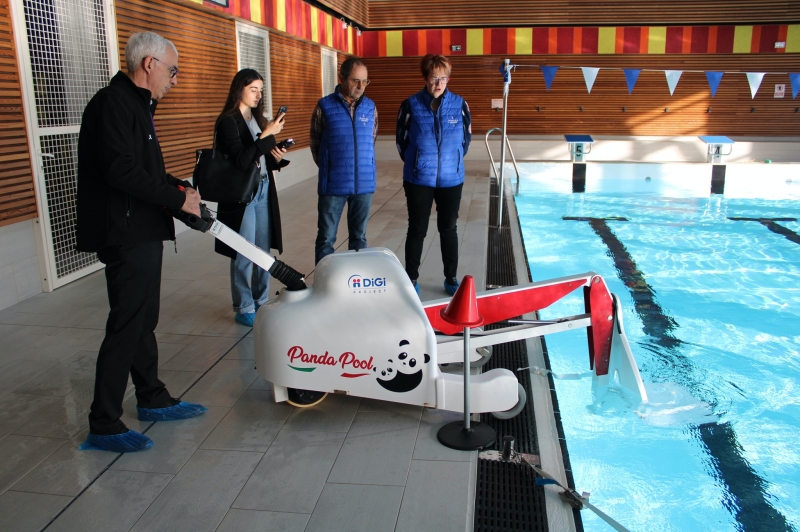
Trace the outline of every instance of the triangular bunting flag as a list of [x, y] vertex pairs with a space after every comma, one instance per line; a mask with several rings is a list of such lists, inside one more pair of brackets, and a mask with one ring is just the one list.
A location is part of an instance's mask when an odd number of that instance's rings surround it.
[[552, 82], [559, 67], [557, 66], [540, 66], [543, 73], [546, 85], [547, 90], [549, 91], [551, 87]]
[[793, 97], [793, 99], [797, 97], [798, 93], [800, 90], [800, 73], [789, 73]]
[[765, 74], [766, 73], [747, 73], [747, 78], [750, 86], [751, 94], [751, 98], [755, 99], [754, 98], [759, 88]]
[[670, 93], [671, 97], [672, 96], [683, 71], [670, 70], [666, 70], [665, 73]]
[[510, 71], [506, 69], [506, 67], [505, 63], [502, 63], [499, 68], [498, 70], [502, 75], [503, 73], [504, 83], [509, 83], [510, 85], [511, 80], [511, 76]]
[[587, 88], [588, 93], [591, 93], [592, 88], [595, 81], [598, 73], [600, 69], [595, 67], [581, 67]]
[[641, 71], [640, 69], [623, 69], [625, 75], [628, 88], [629, 94], [631, 94], [639, 75]]
[[716, 93], [722, 78], [723, 72], [717, 72], [709, 71], [705, 73], [710, 87], [712, 97], [714, 97]]

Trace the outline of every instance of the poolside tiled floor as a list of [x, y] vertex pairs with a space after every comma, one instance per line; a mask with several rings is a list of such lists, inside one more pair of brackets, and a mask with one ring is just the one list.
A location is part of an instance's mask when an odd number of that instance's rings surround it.
[[[271, 387], [254, 370], [251, 330], [234, 322], [230, 307], [228, 259], [214, 253], [212, 237], [188, 230], [177, 237], [177, 255], [170, 244], [165, 244], [161, 317], [158, 328], [161, 376], [173, 395], [208, 405], [209, 413], [188, 421], [150, 424], [136, 420], [132, 387], [126, 397], [124, 422], [134, 430], [145, 431], [156, 443], [151, 450], [129, 455], [77, 450], [87, 433], [96, 357], [108, 312], [103, 272], [97, 272], [52, 293], [40, 294], [0, 313], [0, 530], [197, 531], [267, 530], [272, 531], [471, 531], [476, 454], [445, 449], [436, 441], [435, 432], [443, 423], [459, 418], [458, 414], [333, 394], [315, 408], [301, 410], [272, 402]], [[460, 275], [473, 274], [479, 289], [484, 285], [489, 180], [484, 163], [468, 163], [459, 224], [461, 247]], [[316, 232], [316, 179], [309, 179], [280, 192], [285, 251], [281, 259], [301, 272], [313, 271], [313, 243]], [[402, 259], [407, 221], [400, 163], [381, 162], [368, 230], [368, 244], [392, 249]], [[423, 258], [420, 281], [423, 300], [445, 298], [434, 212]], [[346, 243], [346, 224], [341, 224], [338, 243]]]

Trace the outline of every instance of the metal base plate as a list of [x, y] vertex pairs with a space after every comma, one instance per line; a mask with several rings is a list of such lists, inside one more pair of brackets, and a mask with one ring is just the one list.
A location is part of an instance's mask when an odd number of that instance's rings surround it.
[[470, 430], [464, 430], [464, 421], [456, 421], [447, 424], [440, 428], [437, 434], [438, 441], [445, 446], [453, 449], [462, 450], [478, 450], [490, 446], [496, 440], [496, 434], [493, 428], [484, 423], [476, 422], [471, 422]]

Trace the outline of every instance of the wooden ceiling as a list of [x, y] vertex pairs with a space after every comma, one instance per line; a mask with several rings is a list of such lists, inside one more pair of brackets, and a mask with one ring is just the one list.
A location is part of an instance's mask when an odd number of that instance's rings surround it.
[[444, 27], [469, 27], [553, 25], [662, 25], [685, 24], [745, 24], [788, 23], [800, 21], [800, 1], [796, 0], [539, 0], [498, 0], [494, 1], [478, 0], [322, 0], [323, 3], [371, 29], [390, 29]]

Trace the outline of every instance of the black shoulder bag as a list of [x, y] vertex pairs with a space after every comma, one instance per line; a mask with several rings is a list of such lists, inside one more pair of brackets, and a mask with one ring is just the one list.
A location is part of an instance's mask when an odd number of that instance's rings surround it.
[[196, 151], [197, 158], [193, 174], [193, 183], [204, 200], [214, 202], [237, 203], [250, 203], [261, 179], [261, 171], [258, 159], [245, 170], [240, 169], [225, 153], [215, 147], [216, 131], [212, 149], [201, 149]]

